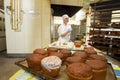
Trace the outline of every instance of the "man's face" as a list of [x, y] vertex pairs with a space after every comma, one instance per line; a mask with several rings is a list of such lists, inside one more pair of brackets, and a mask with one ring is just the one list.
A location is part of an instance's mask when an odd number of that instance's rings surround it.
[[69, 18], [65, 18], [64, 21], [65, 25], [66, 24], [69, 22]]

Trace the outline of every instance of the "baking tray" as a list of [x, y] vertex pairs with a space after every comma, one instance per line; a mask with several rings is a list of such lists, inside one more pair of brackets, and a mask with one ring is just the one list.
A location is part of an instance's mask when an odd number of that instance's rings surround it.
[[[36, 76], [40, 77], [41, 79], [39, 80], [68, 80], [68, 77], [66, 73], [66, 66], [64, 65], [63, 64], [60, 70], [60, 72], [58, 76], [53, 78], [54, 77], [44, 76], [42, 75], [42, 71], [35, 72], [29, 69], [27, 63], [26, 59], [25, 59], [15, 62], [16, 65], [29, 72]], [[106, 80], [117, 80], [116, 76], [115, 75], [114, 71], [111, 64], [109, 63], [107, 63], [107, 73]]]
[[67, 49], [73, 51], [83, 51], [85, 46], [81, 45], [80, 47], [75, 47], [75, 45], [72, 45], [74, 46], [70, 48], [67, 46], [56, 46], [57, 42], [54, 42], [49, 45], [47, 46], [50, 47], [54, 47], [59, 49], [60, 50], [64, 48], [65, 49]]

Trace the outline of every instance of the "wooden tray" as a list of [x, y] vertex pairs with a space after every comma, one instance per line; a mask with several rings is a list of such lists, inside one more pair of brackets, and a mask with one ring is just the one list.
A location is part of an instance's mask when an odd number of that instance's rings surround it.
[[[26, 59], [16, 62], [15, 63], [16, 65], [29, 72], [36, 76], [37, 76], [41, 78], [41, 80], [68, 80], [68, 77], [66, 73], [66, 66], [64, 65], [62, 66], [60, 72], [58, 76], [53, 78], [54, 77], [44, 76], [42, 75], [42, 71], [35, 72], [29, 69], [27, 63]], [[110, 63], [106, 63], [108, 64], [107, 69], [107, 73], [106, 80], [117, 80], [116, 76], [115, 75], [114, 71]]]

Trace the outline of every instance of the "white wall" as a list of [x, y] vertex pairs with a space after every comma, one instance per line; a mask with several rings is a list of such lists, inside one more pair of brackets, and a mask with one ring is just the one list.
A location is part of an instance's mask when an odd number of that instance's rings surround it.
[[[10, 15], [9, 15], [5, 12], [5, 19], [6, 31], [7, 47], [7, 53], [10, 54], [22, 54], [29, 53], [33, 52], [34, 49], [42, 47], [42, 48], [49, 44], [50, 42], [50, 14], [51, 16], [50, 7], [50, 1], [48, 0], [22, 0], [22, 9], [21, 9], [23, 12], [23, 21], [21, 27], [21, 31], [19, 31], [17, 32], [11, 29], [10, 19]], [[6, 0], [4, 1], [5, 6], [5, 10], [6, 12], [6, 6], [9, 6], [10, 5], [9, 1], [11, 0]]]

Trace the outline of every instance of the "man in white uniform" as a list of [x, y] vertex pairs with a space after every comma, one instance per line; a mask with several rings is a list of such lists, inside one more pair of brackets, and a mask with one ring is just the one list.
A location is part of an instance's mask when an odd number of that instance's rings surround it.
[[62, 16], [63, 22], [64, 23], [60, 25], [58, 29], [59, 38], [58, 41], [63, 42], [69, 42], [70, 40], [70, 35], [72, 30], [71, 25], [68, 24], [69, 20], [69, 16], [66, 14]]

